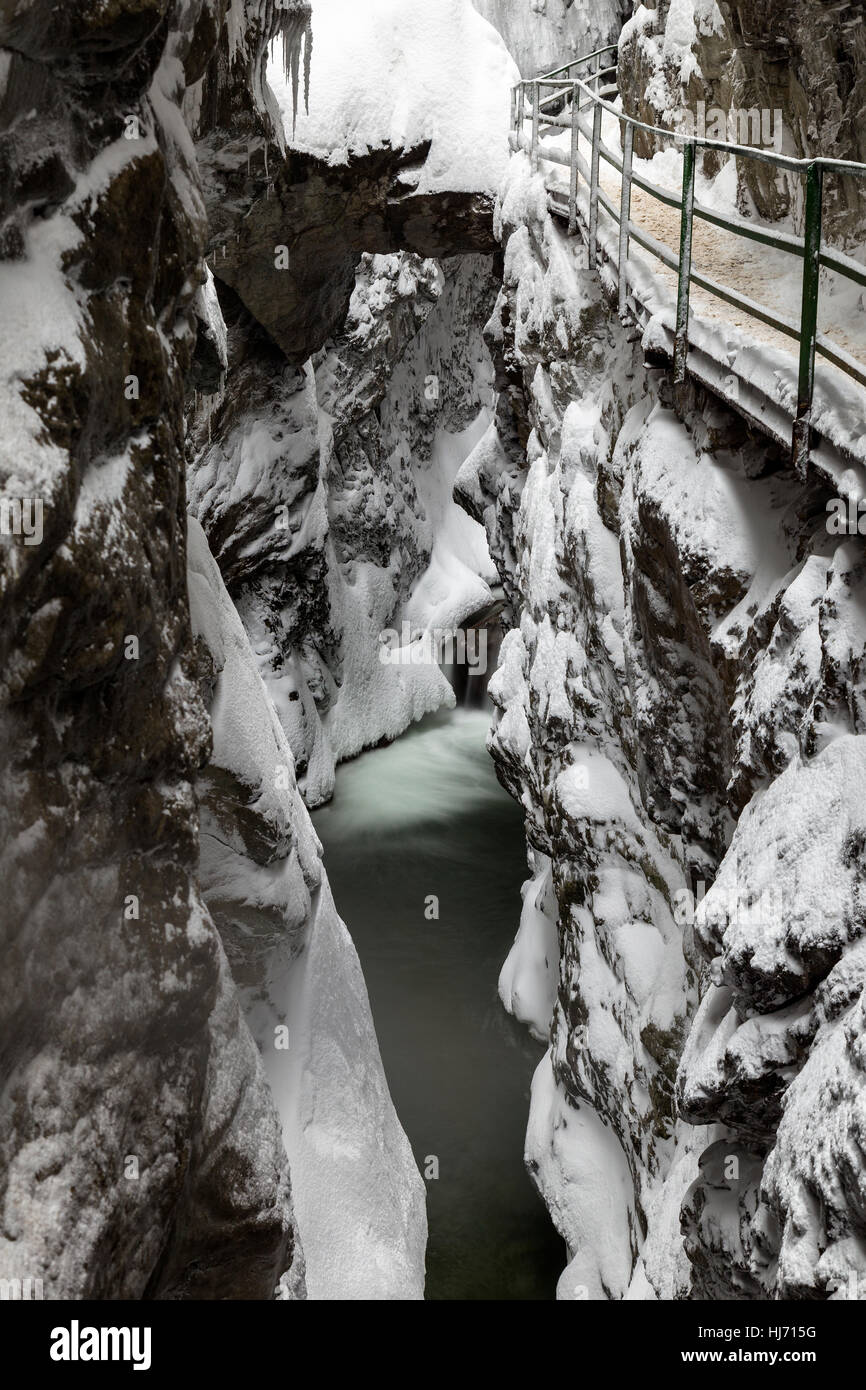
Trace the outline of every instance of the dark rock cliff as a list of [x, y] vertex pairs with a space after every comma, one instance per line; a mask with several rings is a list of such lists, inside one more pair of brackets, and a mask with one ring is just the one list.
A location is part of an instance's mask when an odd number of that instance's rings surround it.
[[[67, 5], [4, 0], [0, 10], [0, 247], [0, 286], [6, 342], [1, 364], [3, 497], [39, 503], [41, 535], [4, 534], [0, 556], [2, 668], [4, 894], [0, 920], [4, 957], [0, 1029], [4, 1041], [0, 1173], [0, 1269], [11, 1278], [43, 1278], [46, 1297], [269, 1297], [292, 1256], [288, 1166], [259, 1055], [242, 1018], [224, 950], [197, 890], [198, 822], [191, 780], [210, 752], [209, 720], [195, 681], [187, 600], [183, 404], [207, 226], [195, 154], [180, 115], [181, 98], [208, 65], [226, 12], [220, 0], [77, 0]], [[276, 22], [270, 0], [262, 0], [253, 49]]]

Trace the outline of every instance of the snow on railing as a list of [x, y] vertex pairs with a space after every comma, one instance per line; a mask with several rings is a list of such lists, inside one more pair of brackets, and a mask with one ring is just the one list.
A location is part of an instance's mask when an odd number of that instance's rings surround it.
[[[690, 332], [690, 291], [694, 285], [799, 343], [798, 396], [792, 443], [794, 463], [801, 477], [805, 477], [811, 438], [817, 353], [862, 386], [866, 386], [866, 366], [818, 330], [820, 272], [823, 266], [866, 288], [866, 267], [822, 242], [824, 176], [830, 172], [866, 179], [866, 165], [837, 159], [798, 159], [760, 148], [730, 143], [649, 125], [620, 111], [609, 99], [618, 97], [616, 44], [571, 61], [543, 77], [521, 81], [512, 90], [512, 140], [514, 147], [528, 149], [533, 170], [538, 169], [540, 159], [569, 167], [567, 206], [549, 189], [550, 210], [568, 218], [570, 235], [580, 231], [588, 246], [590, 265], [599, 266], [599, 208], [619, 225], [615, 259], [610, 257], [616, 275], [620, 313], [626, 314], [629, 294], [629, 244], [633, 240], [678, 275], [673, 357], [675, 383], [684, 383], [688, 367]], [[805, 231], [801, 237], [701, 205], [694, 194], [698, 149], [714, 150], [737, 159], [751, 159], [806, 176]], [[739, 236], [803, 259], [803, 280], [799, 323], [696, 271], [692, 265], [694, 217]], [[635, 135], [639, 129], [683, 149], [682, 195], [659, 187], [633, 169]], [[678, 256], [631, 218], [633, 186], [680, 213]], [[621, 175], [620, 204], [617, 208], [599, 184], [601, 158]], [[616, 119], [622, 131], [622, 153], [607, 148], [601, 133], [604, 114]], [[570, 154], [544, 144], [541, 126], [571, 130]], [[587, 214], [584, 218], [578, 195], [581, 174], [589, 189]], [[580, 151], [580, 135], [592, 144], [589, 166]], [[528, 116], [532, 123], [528, 142], [523, 128]], [[593, 110], [592, 127], [581, 114]]]

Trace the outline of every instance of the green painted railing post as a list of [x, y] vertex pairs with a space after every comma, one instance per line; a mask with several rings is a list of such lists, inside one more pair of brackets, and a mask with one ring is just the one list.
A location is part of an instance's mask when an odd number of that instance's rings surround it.
[[695, 193], [696, 146], [694, 141], [688, 141], [683, 148], [683, 182], [676, 323], [674, 354], [674, 383], [680, 385], [685, 382], [688, 354], [688, 338]]
[[539, 141], [540, 101], [540, 83], [536, 80], [533, 84], [531, 145], [530, 155], [531, 161], [531, 169], [533, 173], [537, 172], [539, 165], [538, 147]]
[[806, 195], [799, 373], [797, 414], [793, 435], [793, 461], [798, 476], [805, 480], [810, 450], [819, 298], [823, 194], [823, 166], [819, 161], [808, 166], [806, 178]]
[[597, 263], [597, 247], [600, 152], [603, 113], [601, 106], [595, 103], [593, 118], [593, 136], [591, 166], [589, 239], [589, 265], [594, 268]]
[[571, 133], [569, 211], [569, 220], [568, 229], [571, 236], [575, 234], [577, 226], [578, 157], [579, 143], [580, 92], [578, 87], [574, 84], [572, 92]]
[[626, 310], [628, 289], [627, 270], [629, 246], [634, 130], [632, 124], [627, 122], [625, 129], [622, 175], [620, 216], [618, 269], [619, 277], [619, 314], [624, 314]]

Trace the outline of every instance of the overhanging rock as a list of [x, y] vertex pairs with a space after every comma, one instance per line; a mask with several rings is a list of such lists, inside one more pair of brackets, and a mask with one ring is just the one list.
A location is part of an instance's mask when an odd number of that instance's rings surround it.
[[363, 252], [382, 253], [405, 250], [430, 258], [495, 251], [492, 197], [484, 193], [451, 191], [418, 194], [414, 188], [429, 145], [407, 151], [383, 147], [336, 166], [308, 154], [291, 150], [266, 193], [252, 204], [246, 216], [212, 254], [214, 277], [231, 287], [292, 363], [298, 365], [317, 352], [345, 318], [354, 287], [357, 262]]

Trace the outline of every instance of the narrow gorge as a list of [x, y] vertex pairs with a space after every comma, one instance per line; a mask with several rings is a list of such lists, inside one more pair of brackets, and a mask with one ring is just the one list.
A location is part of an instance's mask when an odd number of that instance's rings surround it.
[[538, 1301], [702, 1305], [845, 1302], [866, 1298], [866, 528], [866, 23], [858, 0], [72, 0], [0, 0], [0, 718], [5, 756], [0, 813], [0, 1299], [83, 1302]]

